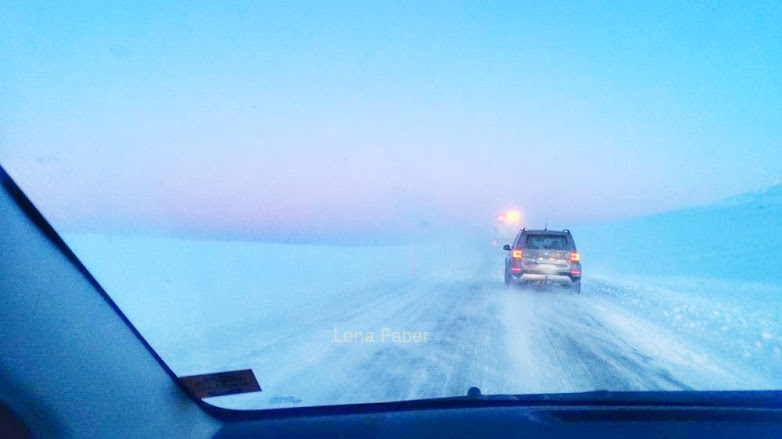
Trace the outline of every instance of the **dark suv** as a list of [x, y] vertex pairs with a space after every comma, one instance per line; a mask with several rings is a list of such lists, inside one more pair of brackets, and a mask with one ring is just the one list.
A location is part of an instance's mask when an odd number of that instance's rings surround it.
[[517, 282], [522, 285], [532, 283], [558, 284], [572, 287], [576, 292], [580, 293], [582, 271], [579, 254], [576, 249], [575, 243], [569, 230], [558, 231], [544, 230], [530, 230], [522, 229], [516, 237], [513, 245], [504, 245], [504, 249], [509, 252], [505, 259], [505, 267], [504, 278], [506, 286]]

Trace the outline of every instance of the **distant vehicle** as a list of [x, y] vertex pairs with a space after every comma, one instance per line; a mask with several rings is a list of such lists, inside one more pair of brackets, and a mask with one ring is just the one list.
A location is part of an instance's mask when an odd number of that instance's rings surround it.
[[556, 284], [571, 287], [580, 295], [582, 268], [580, 261], [580, 255], [577, 251], [575, 243], [569, 230], [558, 231], [546, 230], [530, 230], [522, 229], [518, 234], [512, 245], [504, 245], [503, 249], [510, 252], [505, 259], [504, 281], [506, 285], [518, 284], [523, 285], [534, 283]]
[[502, 245], [512, 242], [519, 232], [522, 226], [522, 220], [521, 213], [515, 210], [510, 210], [507, 212], [497, 217], [494, 228], [494, 236], [492, 244], [493, 246]]

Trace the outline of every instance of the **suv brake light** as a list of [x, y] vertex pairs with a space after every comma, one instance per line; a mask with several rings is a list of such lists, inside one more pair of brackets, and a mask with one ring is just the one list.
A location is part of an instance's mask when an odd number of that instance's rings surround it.
[[515, 259], [521, 259], [522, 257], [522, 250], [518, 249], [512, 251], [512, 258]]
[[570, 263], [576, 263], [580, 262], [580, 254], [577, 252], [573, 251], [570, 255]]

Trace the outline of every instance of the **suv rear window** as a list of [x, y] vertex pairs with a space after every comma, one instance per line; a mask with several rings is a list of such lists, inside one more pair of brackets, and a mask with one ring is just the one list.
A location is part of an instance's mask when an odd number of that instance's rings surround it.
[[569, 249], [567, 237], [562, 235], [539, 235], [527, 235], [525, 243], [525, 247], [529, 249], [561, 250], [565, 250]]

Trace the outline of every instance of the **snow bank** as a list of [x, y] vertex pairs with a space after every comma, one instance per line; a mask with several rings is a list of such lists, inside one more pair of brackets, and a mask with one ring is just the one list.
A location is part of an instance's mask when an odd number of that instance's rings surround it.
[[732, 198], [716, 204], [614, 223], [572, 228], [584, 260], [585, 271], [607, 275], [627, 274], [702, 277], [773, 283], [782, 282], [782, 269], [778, 261], [782, 255], [782, 184], [767, 189]]
[[[638, 276], [605, 278], [592, 276], [588, 281], [591, 295], [606, 299], [628, 310], [639, 319], [674, 332], [680, 340], [688, 340], [701, 354], [709, 356], [703, 363], [725, 366], [727, 362], [734, 370], [753, 375], [758, 379], [736, 380], [747, 388], [779, 389], [782, 384], [782, 376], [778, 375], [782, 366], [782, 287], [768, 284], [709, 278], [687, 277], [642, 277]], [[712, 386], [713, 390], [729, 388], [736, 390], [743, 389], [735, 385], [730, 386], [727, 381]], [[696, 382], [696, 377], [689, 377], [689, 383]]]
[[737, 370], [754, 372], [778, 389], [779, 381], [773, 379], [782, 368], [782, 270], [778, 261], [782, 256], [782, 184], [732, 198], [715, 204], [615, 223], [574, 228], [588, 282], [596, 295], [606, 296], [643, 319], [661, 327], [669, 328], [722, 361], [734, 364]]

